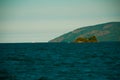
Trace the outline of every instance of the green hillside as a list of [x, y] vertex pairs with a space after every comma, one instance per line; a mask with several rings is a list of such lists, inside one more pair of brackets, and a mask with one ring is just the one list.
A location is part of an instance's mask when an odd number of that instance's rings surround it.
[[88, 38], [92, 36], [95, 36], [96, 37], [98, 42], [109, 41], [120, 41], [120, 22], [109, 22], [111, 23], [98, 24], [98, 25], [83, 27], [84, 28], [79, 28], [77, 29], [62, 35], [56, 38], [49, 41], [50, 42], [73, 42], [78, 38]]

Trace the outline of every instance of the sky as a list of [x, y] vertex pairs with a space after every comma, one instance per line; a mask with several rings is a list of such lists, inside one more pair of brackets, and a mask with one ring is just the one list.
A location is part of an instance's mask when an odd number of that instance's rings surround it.
[[102, 23], [120, 21], [120, 0], [0, 0], [0, 43], [8, 43], [35, 42], [46, 42], [72, 30], [83, 27]]

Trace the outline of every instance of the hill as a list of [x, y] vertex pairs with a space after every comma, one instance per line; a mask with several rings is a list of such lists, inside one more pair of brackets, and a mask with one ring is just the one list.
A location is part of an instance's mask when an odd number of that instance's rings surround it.
[[72, 31], [62, 35], [56, 38], [49, 41], [50, 42], [80, 42], [76, 40], [83, 40], [83, 42], [87, 40], [89, 41], [87, 42], [92, 42], [88, 40], [92, 38], [89, 38], [94, 36], [95, 37], [97, 42], [112, 41], [120, 41], [120, 22], [110, 22], [108, 23], [101, 24], [90, 26], [85, 27], [76, 29]]

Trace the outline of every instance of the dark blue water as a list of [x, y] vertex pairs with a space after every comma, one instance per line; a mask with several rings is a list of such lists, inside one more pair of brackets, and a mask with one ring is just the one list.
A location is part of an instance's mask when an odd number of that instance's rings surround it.
[[38, 43], [10, 44], [0, 44], [0, 80], [120, 80], [120, 42], [105, 42], [101, 43], [83, 43], [79, 44], [71, 43]]

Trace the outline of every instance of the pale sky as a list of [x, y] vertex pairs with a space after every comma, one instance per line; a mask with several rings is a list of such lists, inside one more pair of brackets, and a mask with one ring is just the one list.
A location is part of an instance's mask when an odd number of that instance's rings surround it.
[[0, 0], [0, 43], [4, 43], [9, 42], [7, 43], [25, 42], [46, 42], [59, 36], [70, 31], [74, 30], [74, 29], [86, 26], [98, 24], [102, 23], [120, 21], [120, 0]]

